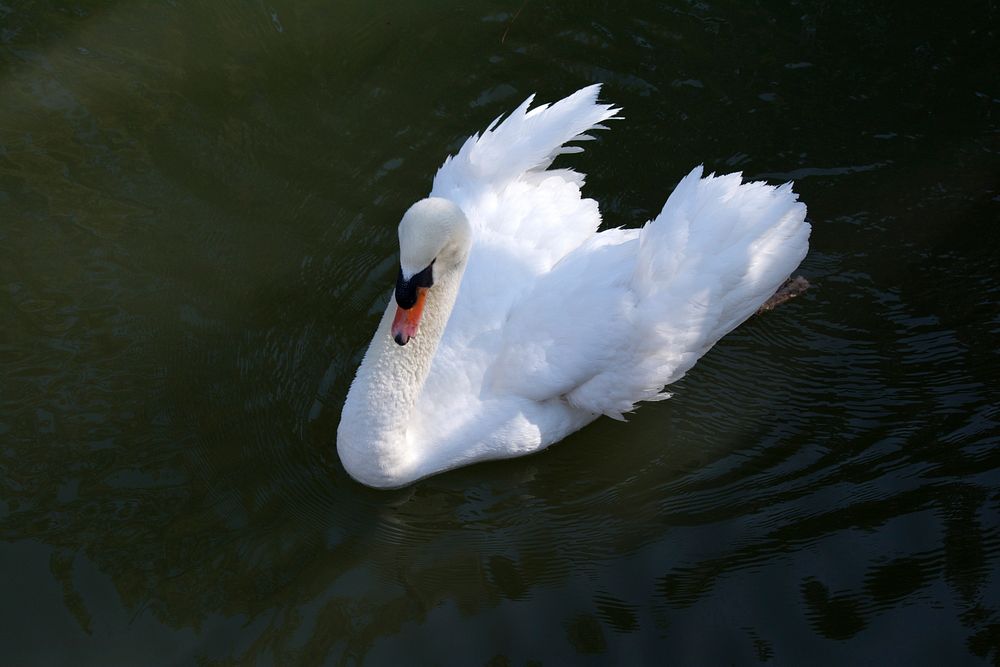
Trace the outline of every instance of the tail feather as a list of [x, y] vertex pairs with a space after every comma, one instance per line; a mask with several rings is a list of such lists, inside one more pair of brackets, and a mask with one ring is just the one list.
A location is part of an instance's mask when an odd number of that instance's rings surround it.
[[747, 319], [778, 289], [804, 257], [808, 249], [809, 224], [805, 222], [806, 209], [788, 183], [776, 187], [760, 182], [743, 183], [740, 173], [702, 178], [701, 166], [689, 173], [671, 194], [658, 217], [641, 230], [639, 255], [632, 282], [639, 298], [638, 315], [652, 334], [645, 337], [637, 356], [652, 382], [647, 392], [677, 380], [720, 338]]

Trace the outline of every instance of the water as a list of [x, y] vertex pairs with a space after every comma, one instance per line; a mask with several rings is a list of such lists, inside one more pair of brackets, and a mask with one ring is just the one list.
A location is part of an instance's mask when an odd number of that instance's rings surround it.
[[[934, 9], [909, 3], [744, 2], [520, 3], [134, 2], [6, 2], [0, 5], [0, 578], [0, 653], [8, 664], [628, 664], [1000, 662], [1000, 553], [998, 160], [995, 4], [979, 2]], [[533, 92], [549, 102], [593, 81], [605, 81], [604, 98], [624, 106], [626, 117], [570, 162], [584, 172], [609, 224], [638, 226], [658, 210], [673, 184], [695, 164], [775, 181], [794, 178], [813, 225], [812, 250], [800, 270], [816, 285], [807, 295], [741, 327], [706, 356], [666, 402], [644, 406], [625, 424], [602, 420], [539, 456], [458, 470], [395, 492], [371, 492], [347, 478], [333, 450], [340, 406], [395, 276], [395, 225], [406, 206], [427, 192], [435, 168], [463, 139]]]

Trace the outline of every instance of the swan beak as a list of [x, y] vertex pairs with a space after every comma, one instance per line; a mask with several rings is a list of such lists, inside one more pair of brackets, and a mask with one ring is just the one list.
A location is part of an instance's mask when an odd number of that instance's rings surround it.
[[406, 344], [416, 334], [424, 306], [427, 288], [419, 286], [416, 290], [416, 299], [412, 307], [405, 309], [398, 306], [391, 328], [391, 334], [396, 343], [401, 346]]

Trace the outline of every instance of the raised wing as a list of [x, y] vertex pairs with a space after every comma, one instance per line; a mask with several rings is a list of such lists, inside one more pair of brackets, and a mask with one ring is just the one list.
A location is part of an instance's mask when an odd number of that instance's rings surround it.
[[431, 195], [450, 199], [462, 208], [473, 228], [474, 239], [460, 292], [443, 342], [452, 345], [502, 327], [511, 308], [535, 282], [536, 278], [595, 233], [601, 222], [597, 202], [581, 197], [583, 175], [568, 169], [549, 170], [552, 160], [561, 153], [582, 152], [579, 146], [565, 146], [566, 142], [589, 140], [588, 130], [603, 129], [601, 122], [614, 118], [619, 109], [597, 102], [600, 85], [592, 85], [550, 105], [541, 105], [529, 110], [531, 96], [504, 120], [496, 119], [482, 134], [470, 137], [457, 154], [446, 159], [434, 179]]

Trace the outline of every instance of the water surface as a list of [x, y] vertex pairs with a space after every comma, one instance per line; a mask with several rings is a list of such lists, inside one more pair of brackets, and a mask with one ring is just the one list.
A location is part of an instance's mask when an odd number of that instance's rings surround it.
[[[983, 2], [932, 10], [913, 3], [809, 2], [364, 3], [294, 2], [12, 2], [0, 3], [0, 572], [0, 653], [9, 664], [739, 664], [1000, 662], [1000, 414], [997, 87], [995, 4]], [[367, 490], [347, 478], [333, 449], [340, 407], [396, 274], [395, 224], [408, 205], [428, 191], [434, 170], [469, 135], [534, 92], [549, 102], [597, 80], [626, 117], [566, 162], [584, 171], [609, 226], [638, 226], [657, 212], [675, 182], [695, 164], [777, 182], [794, 179], [813, 226], [812, 249], [800, 270], [816, 285], [806, 296], [743, 325], [708, 354], [665, 402], [643, 406], [625, 425], [604, 419], [538, 456], [462, 469], [392, 493]]]

